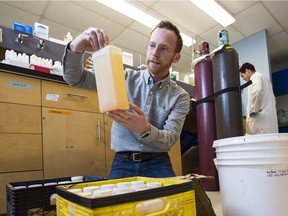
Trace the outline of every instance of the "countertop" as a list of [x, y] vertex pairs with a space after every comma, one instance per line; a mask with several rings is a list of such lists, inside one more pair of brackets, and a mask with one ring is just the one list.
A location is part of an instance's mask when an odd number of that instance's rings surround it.
[[38, 78], [57, 82], [66, 83], [63, 79], [63, 77], [58, 75], [47, 73], [42, 72], [26, 68], [16, 66], [8, 64], [2, 63], [0, 63], [0, 71], [2, 71], [15, 74], [32, 77]]

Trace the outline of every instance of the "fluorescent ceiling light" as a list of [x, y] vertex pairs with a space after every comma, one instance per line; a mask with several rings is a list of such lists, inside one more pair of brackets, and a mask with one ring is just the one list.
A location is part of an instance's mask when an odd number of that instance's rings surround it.
[[213, 0], [189, 0], [202, 10], [219, 23], [224, 27], [226, 27], [235, 22], [235, 18], [233, 17], [225, 10], [218, 4]]
[[133, 19], [145, 25], [150, 28], [154, 28], [159, 22], [159, 20], [151, 16], [146, 13], [122, 0], [95, 0], [98, 2], [109, 7], [114, 10]]
[[[146, 26], [152, 29], [161, 21], [148, 14], [137, 8], [126, 2], [122, 0], [95, 0], [98, 2], [124, 15], [129, 17]], [[182, 38], [184, 46], [190, 47], [193, 43], [197, 42], [185, 34], [181, 33]]]

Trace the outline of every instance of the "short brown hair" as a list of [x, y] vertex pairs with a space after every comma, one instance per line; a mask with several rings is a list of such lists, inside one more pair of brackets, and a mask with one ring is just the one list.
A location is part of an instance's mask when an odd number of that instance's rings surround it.
[[164, 28], [168, 30], [170, 30], [174, 32], [175, 32], [175, 33], [177, 37], [177, 44], [175, 50], [178, 53], [180, 53], [182, 49], [183, 43], [182, 37], [181, 37], [179, 29], [172, 23], [170, 21], [164, 20], [165, 21], [160, 21], [152, 31], [151, 34], [155, 29], [160, 28]]

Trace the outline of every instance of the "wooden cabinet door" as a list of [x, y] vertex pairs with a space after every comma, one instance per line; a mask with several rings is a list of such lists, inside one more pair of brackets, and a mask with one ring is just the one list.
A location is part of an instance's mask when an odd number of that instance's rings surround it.
[[111, 144], [110, 146], [111, 140], [111, 129], [113, 121], [108, 117], [106, 116], [104, 116], [105, 134], [105, 147], [106, 165], [106, 172], [108, 177], [111, 169], [112, 162], [114, 158], [115, 152], [111, 150]]
[[182, 174], [182, 167], [181, 152], [180, 139], [178, 139], [176, 143], [173, 146], [169, 152], [169, 154], [173, 168], [174, 172], [175, 172], [176, 176], [181, 176]]
[[44, 177], [49, 178], [80, 175], [89, 175], [106, 176], [105, 165], [105, 156], [104, 133], [103, 115], [94, 113], [48, 108], [43, 107], [42, 113], [43, 117], [43, 141], [44, 163]]
[[0, 102], [0, 173], [20, 171], [37, 170], [42, 170], [42, 149], [41, 126], [41, 108], [38, 106], [33, 106], [18, 104], [4, 103]]
[[41, 107], [39, 106], [33, 106], [18, 104], [4, 103], [0, 102], [0, 133], [6, 133], [21, 134], [25, 133], [34, 134], [41, 134]]
[[0, 156], [0, 173], [12, 172], [21, 171], [29, 171], [42, 170], [42, 142], [40, 134], [4, 134], [0, 134], [0, 147], [1, 151]]

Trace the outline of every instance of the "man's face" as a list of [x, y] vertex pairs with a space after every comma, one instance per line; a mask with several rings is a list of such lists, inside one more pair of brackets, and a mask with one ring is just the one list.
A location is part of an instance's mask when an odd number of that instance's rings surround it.
[[155, 81], [161, 80], [166, 77], [169, 73], [169, 69], [173, 63], [177, 63], [180, 58], [180, 53], [176, 53], [175, 50], [177, 42], [177, 38], [176, 34], [172, 31], [162, 28], [161, 29], [157, 28], [152, 33], [149, 41], [147, 47], [146, 63], [149, 71], [153, 77]]
[[251, 71], [247, 69], [246, 68], [245, 73], [241, 73], [240, 71], [240, 76], [243, 80], [248, 81], [250, 80], [251, 75]]

